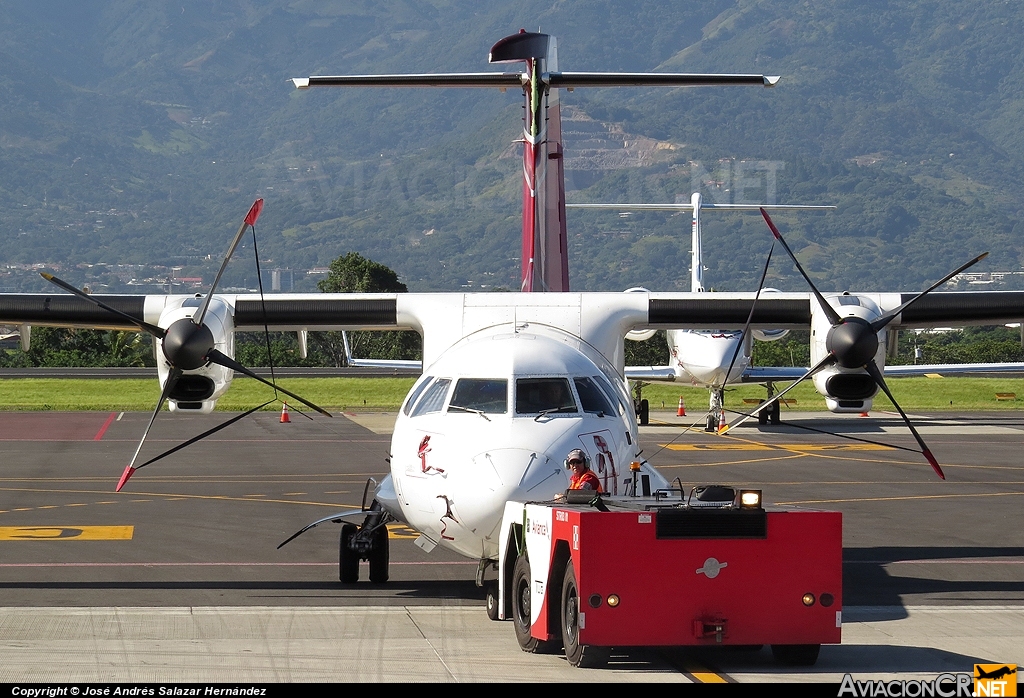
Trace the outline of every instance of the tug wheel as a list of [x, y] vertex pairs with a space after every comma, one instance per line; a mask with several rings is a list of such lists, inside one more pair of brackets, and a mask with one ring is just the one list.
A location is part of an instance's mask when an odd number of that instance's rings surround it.
[[566, 659], [572, 665], [578, 667], [593, 668], [601, 666], [607, 663], [608, 655], [608, 648], [581, 644], [579, 636], [579, 594], [573, 565], [571, 561], [567, 565], [563, 580], [561, 604], [561, 632]]
[[519, 555], [513, 570], [512, 597], [513, 615], [516, 637], [522, 651], [530, 653], [541, 653], [551, 651], [553, 643], [549, 641], [543, 641], [531, 636], [532, 618], [531, 614], [532, 602], [531, 588], [532, 582], [530, 564], [526, 555]]

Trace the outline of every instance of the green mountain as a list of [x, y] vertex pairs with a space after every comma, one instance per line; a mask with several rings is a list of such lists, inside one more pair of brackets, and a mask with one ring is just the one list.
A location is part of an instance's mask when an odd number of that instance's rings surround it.
[[[258, 239], [262, 266], [292, 269], [296, 290], [316, 288], [305, 272], [352, 250], [396, 269], [411, 290], [517, 287], [519, 263], [519, 95], [477, 90], [294, 90], [287, 78], [312, 74], [488, 70], [486, 54], [492, 42], [525, 26], [558, 36], [560, 67], [566, 70], [643, 70], [759, 72], [784, 76], [775, 89], [579, 90], [563, 96], [570, 201], [684, 201], [697, 188], [711, 201], [835, 204], [836, 212], [777, 216], [781, 228], [824, 289], [918, 289], [981, 251], [992, 250], [979, 271], [1021, 272], [1024, 252], [1019, 191], [1024, 180], [1024, 134], [1020, 133], [1024, 8], [1015, 3], [944, 3], [932, 1], [704, 0], [682, 3], [575, 0], [488, 5], [459, 0], [389, 2], [237, 1], [136, 3], [123, 0], [12, 0], [0, 6], [0, 288], [37, 291], [46, 284], [30, 271], [5, 266], [51, 263], [73, 282], [124, 292], [132, 276], [160, 275], [142, 265], [177, 266], [179, 276], [211, 278], [232, 232], [256, 195], [267, 199]], [[639, 284], [655, 289], [687, 288], [689, 216], [569, 212], [571, 268], [575, 290], [616, 290]], [[708, 214], [704, 218], [706, 279], [717, 289], [753, 289], [771, 239], [758, 216]], [[252, 288], [256, 280], [251, 243], [229, 267], [225, 285]], [[791, 264], [773, 260], [771, 286], [803, 290]], [[1022, 288], [1024, 275], [1011, 274], [971, 288]]]

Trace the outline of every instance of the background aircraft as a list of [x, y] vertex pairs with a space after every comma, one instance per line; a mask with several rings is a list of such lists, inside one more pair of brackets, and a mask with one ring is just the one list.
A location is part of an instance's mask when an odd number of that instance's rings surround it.
[[[709, 390], [709, 408], [706, 417], [706, 431], [713, 431], [718, 427], [723, 411], [723, 390], [728, 383], [755, 381], [766, 384], [770, 398], [773, 393], [773, 382], [781, 380], [796, 380], [803, 372], [795, 369], [761, 370], [756, 380], [751, 378], [751, 340], [776, 341], [785, 337], [789, 330], [756, 329], [746, 336], [736, 328], [715, 328], [697, 330], [667, 330], [669, 366], [626, 366], [626, 377], [634, 381], [638, 417], [642, 425], [648, 423], [648, 403], [642, 399], [641, 388], [643, 382], [675, 381], [705, 387]], [[724, 204], [704, 203], [700, 192], [693, 192], [689, 204], [619, 204], [589, 203], [567, 204], [567, 208], [630, 211], [691, 211], [691, 293], [705, 293], [702, 247], [701, 210], [758, 212], [760, 206], [756, 204]], [[765, 205], [770, 210], [828, 210], [836, 207], [817, 205]], [[653, 336], [652, 332], [627, 334], [627, 339], [643, 341]], [[775, 403], [770, 417], [773, 423], [779, 422], [779, 405]], [[769, 413], [758, 415], [764, 424], [768, 419]], [[776, 289], [762, 289], [767, 293], [777, 293]]]

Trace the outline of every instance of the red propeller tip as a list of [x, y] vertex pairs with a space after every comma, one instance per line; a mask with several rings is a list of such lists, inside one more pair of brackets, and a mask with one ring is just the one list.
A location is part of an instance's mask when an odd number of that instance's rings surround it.
[[774, 224], [766, 210], [764, 208], [760, 208], [759, 210], [765, 220], [771, 231], [775, 239], [781, 240], [781, 235], [777, 228]]
[[136, 469], [129, 464], [124, 471], [119, 481], [115, 491], [118, 493], [130, 478]]
[[943, 472], [937, 461], [932, 454], [929, 449], [924, 449], [922, 452], [926, 459], [940, 479], [945, 480], [945, 477]]
[[245, 224], [250, 226], [254, 226], [263, 208], [264, 202], [262, 198], [258, 198], [251, 207], [244, 220]]

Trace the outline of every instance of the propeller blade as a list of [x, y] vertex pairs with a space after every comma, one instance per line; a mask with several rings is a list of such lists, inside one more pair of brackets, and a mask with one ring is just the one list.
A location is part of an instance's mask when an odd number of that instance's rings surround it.
[[318, 406], [306, 400], [300, 396], [268, 381], [228, 356], [218, 350], [214, 349], [206, 356], [207, 360], [234, 370], [247, 376], [255, 379], [293, 398], [306, 405], [312, 409], [328, 417], [332, 417], [331, 414]]
[[151, 428], [165, 401], [182, 375], [181, 369], [172, 368], [169, 373], [162, 392], [152, 415], [142, 437], [130, 462], [122, 474], [115, 491], [119, 492], [133, 474], [136, 469], [134, 465], [145, 442]]
[[246, 228], [255, 224], [263, 208], [263, 198], [258, 198], [252, 205], [228, 248], [226, 255], [209, 291], [198, 310], [193, 316], [193, 320], [196, 324], [201, 325], [214, 294], [216, 288], [229, 261], [240, 242]]
[[165, 330], [159, 327], [145, 322], [128, 314], [113, 308], [66, 282], [48, 273], [40, 272], [41, 276], [48, 281], [73, 294], [99, 307], [128, 321], [143, 330], [158, 338], [162, 339], [166, 334]]
[[225, 422], [193, 438], [166, 451], [142, 464], [135, 467], [135, 471], [162, 459], [227, 427], [263, 408], [275, 401], [273, 399], [236, 416]]
[[908, 307], [924, 296], [945, 283], [954, 276], [958, 274], [987, 257], [989, 253], [985, 252], [972, 260], [962, 265], [939, 281], [887, 314], [875, 320], [871, 323], [872, 329], [876, 332], [883, 328]]
[[833, 307], [825, 300], [801, 265], [775, 225], [766, 210], [762, 207], [760, 211], [767, 224], [774, 236], [782, 245], [796, 266], [798, 270], [810, 287], [818, 302], [829, 321], [834, 326], [839, 324], [843, 321]]
[[740, 341], [735, 349], [725, 376], [724, 384], [727, 384], [729, 376], [740, 351], [742, 348], [753, 317], [757, 301], [763, 288], [774, 248], [774, 240], [767, 256], [766, 262], [760, 279], [758, 288], [745, 324], [741, 333]]
[[945, 480], [945, 476], [941, 468], [922, 438], [915, 428], [906, 414], [897, 402], [886, 384], [881, 372], [873, 360], [865, 364], [865, 369], [890, 400], [901, 416], [914, 437], [922, 449], [922, 453], [935, 472], [941, 479]]
[[[813, 366], [803, 375], [791, 384], [765, 402], [758, 405], [758, 411], [764, 410], [780, 400], [783, 396], [802, 382], [827, 366], [836, 362], [835, 356], [831, 354], [827, 354], [823, 359]], [[741, 413], [741, 417], [725, 428], [721, 433], [740, 425], [748, 419], [754, 416], [753, 414]]]

